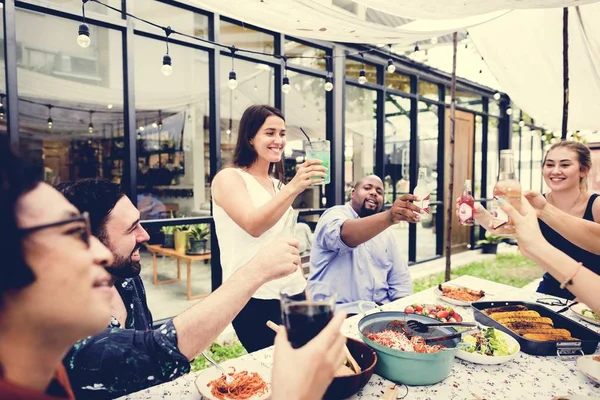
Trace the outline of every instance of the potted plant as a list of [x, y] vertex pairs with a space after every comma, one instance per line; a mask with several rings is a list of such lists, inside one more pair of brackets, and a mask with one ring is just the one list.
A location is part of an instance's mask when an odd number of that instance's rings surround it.
[[185, 253], [187, 249], [188, 245], [189, 227], [188, 225], [181, 225], [175, 226], [174, 235], [174, 247], [177, 252], [181, 253]]
[[204, 254], [209, 250], [207, 245], [210, 234], [210, 227], [206, 224], [197, 224], [192, 227], [190, 231], [189, 242], [189, 247], [188, 254]]
[[166, 248], [173, 248], [175, 247], [174, 240], [174, 235], [175, 227], [173, 226], [164, 226], [160, 229], [164, 236], [163, 243], [163, 247]]
[[504, 240], [500, 237], [494, 236], [487, 232], [486, 232], [484, 240], [480, 240], [476, 242], [477, 245], [481, 245], [483, 255], [484, 254], [496, 254], [497, 250], [498, 244]]

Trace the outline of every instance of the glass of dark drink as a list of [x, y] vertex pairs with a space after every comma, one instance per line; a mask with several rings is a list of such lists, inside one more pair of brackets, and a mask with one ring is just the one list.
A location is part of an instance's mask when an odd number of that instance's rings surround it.
[[286, 328], [287, 332], [288, 338], [293, 348], [300, 348], [306, 344], [321, 332], [333, 317], [336, 300], [336, 295], [327, 284], [319, 282], [307, 282], [306, 288], [301, 292], [297, 294], [297, 287], [282, 288], [280, 295], [281, 299], [282, 321]]

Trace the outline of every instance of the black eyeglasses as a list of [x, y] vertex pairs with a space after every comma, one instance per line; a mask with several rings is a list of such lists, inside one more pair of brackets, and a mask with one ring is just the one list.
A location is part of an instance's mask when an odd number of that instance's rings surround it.
[[90, 244], [91, 232], [91, 228], [88, 211], [81, 214], [72, 218], [67, 219], [47, 224], [35, 226], [32, 227], [19, 229], [19, 231], [23, 237], [35, 232], [45, 229], [65, 225], [70, 223], [79, 222], [84, 222], [85, 228], [82, 233], [81, 238], [85, 243]]
[[568, 300], [564, 300], [564, 301], [557, 298], [541, 298], [536, 300], [536, 302], [541, 304], [553, 306], [566, 306], [568, 302]]

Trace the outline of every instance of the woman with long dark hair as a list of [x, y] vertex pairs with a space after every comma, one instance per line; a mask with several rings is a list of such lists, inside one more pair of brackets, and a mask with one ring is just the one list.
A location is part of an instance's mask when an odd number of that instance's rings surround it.
[[[286, 130], [284, 116], [278, 109], [265, 105], [253, 105], [246, 109], [240, 121], [238, 137], [232, 164], [222, 170], [215, 176], [212, 185], [213, 214], [221, 255], [223, 280], [227, 279], [240, 267], [256, 255], [260, 248], [281, 234], [285, 218], [295, 198], [309, 186], [323, 183], [326, 170], [319, 160], [308, 160], [300, 165], [295, 176], [288, 184], [284, 185], [283, 153], [286, 143]], [[250, 352], [259, 350], [273, 344], [275, 335], [265, 324], [268, 319], [280, 324], [281, 314], [279, 302], [279, 293], [282, 287], [291, 285], [301, 293], [306, 283], [299, 269], [294, 274], [265, 284], [257, 291], [233, 322], [234, 329], [245, 348]]]
[[103, 267], [112, 262], [111, 252], [90, 234], [89, 220], [86, 214], [82, 214], [55, 189], [26, 173], [17, 158], [12, 155], [6, 143], [0, 143], [0, 225], [3, 233], [0, 249], [3, 259], [0, 265], [0, 365], [0, 399], [43, 399], [74, 398], [61, 360], [76, 341], [101, 331], [110, 321], [110, 306], [111, 292], [109, 286], [110, 276]]

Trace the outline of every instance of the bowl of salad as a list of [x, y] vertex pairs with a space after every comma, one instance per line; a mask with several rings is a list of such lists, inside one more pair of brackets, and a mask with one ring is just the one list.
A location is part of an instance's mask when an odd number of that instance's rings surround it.
[[520, 352], [520, 345], [513, 337], [503, 332], [492, 327], [482, 327], [479, 332], [464, 336], [462, 341], [459, 345], [456, 357], [472, 363], [481, 364], [492, 365], [504, 363], [514, 358]]

